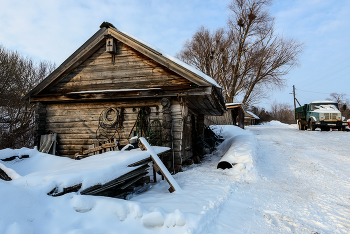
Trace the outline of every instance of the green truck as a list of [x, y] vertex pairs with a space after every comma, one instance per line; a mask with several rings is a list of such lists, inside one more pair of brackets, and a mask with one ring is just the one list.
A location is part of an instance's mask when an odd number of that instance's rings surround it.
[[[343, 131], [347, 125], [347, 123], [342, 121], [342, 117], [338, 107], [338, 103], [333, 101], [315, 101], [295, 109], [295, 118], [299, 127], [299, 130], [307, 130], [308, 128], [313, 132], [316, 128], [320, 128], [322, 132], [323, 131], [328, 131], [331, 129], [337, 129]], [[344, 110], [345, 110], [346, 106], [343, 106]]]

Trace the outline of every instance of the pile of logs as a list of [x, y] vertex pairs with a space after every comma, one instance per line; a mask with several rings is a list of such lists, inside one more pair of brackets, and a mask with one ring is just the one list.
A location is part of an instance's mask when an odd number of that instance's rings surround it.
[[57, 188], [51, 191], [48, 195], [53, 196], [60, 196], [72, 192], [77, 192], [80, 190], [80, 195], [86, 195], [103, 196], [119, 198], [123, 197], [125, 198], [127, 194], [133, 191], [134, 187], [150, 182], [149, 176], [145, 176], [148, 174], [149, 163], [152, 162], [151, 157], [127, 166], [130, 167], [135, 167], [135, 169], [108, 182], [104, 184], [98, 184], [85, 189], [81, 191], [82, 184], [80, 184], [66, 188], [64, 188], [62, 192], [57, 193]]

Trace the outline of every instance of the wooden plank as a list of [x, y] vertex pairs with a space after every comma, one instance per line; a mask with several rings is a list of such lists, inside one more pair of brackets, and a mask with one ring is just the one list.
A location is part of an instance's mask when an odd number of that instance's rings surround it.
[[109, 60], [101, 61], [101, 63], [96, 65], [91, 63], [86, 65], [82, 65], [77, 68], [68, 75], [62, 80], [70, 80], [75, 78], [77, 79], [81, 76], [85, 76], [96, 79], [98, 77], [108, 74], [113, 74], [117, 76], [128, 74], [133, 74], [144, 71], [151, 71], [152, 74], [157, 75], [163, 75], [167, 76], [168, 75], [176, 79], [182, 80], [187, 83], [192, 83], [187, 80], [179, 76], [172, 73], [168, 73], [166, 68], [158, 65], [152, 66], [147, 65], [141, 60], [137, 60], [130, 62], [121, 62], [113, 64]]
[[46, 109], [47, 111], [61, 109], [81, 110], [84, 109], [88, 110], [94, 109], [98, 109], [103, 110], [103, 109], [112, 107], [117, 108], [123, 107], [125, 112], [133, 112], [133, 108], [139, 108], [143, 107], [148, 106], [150, 107], [152, 112], [156, 112], [156, 107], [160, 105], [160, 99], [147, 99], [140, 102], [139, 100], [135, 101], [129, 101], [107, 102], [102, 102], [80, 103], [59, 103], [61, 104], [52, 103], [48, 104]]
[[[88, 93], [66, 94], [48, 94], [37, 96], [31, 96], [31, 102], [38, 102], [36, 101], [44, 102], [55, 101], [53, 102], [62, 101], [69, 101], [80, 102], [85, 101], [110, 100], [108, 101], [116, 100], [120, 101], [124, 99], [125, 100], [127, 99], [132, 100], [146, 98], [176, 97], [180, 96], [177, 90], [169, 90], [167, 91], [163, 89], [167, 87], [162, 87], [162, 90], [140, 90], [136, 91], [114, 92]], [[191, 93], [191, 95], [202, 95], [206, 88], [198, 88], [185, 91], [187, 92], [180, 95], [188, 95], [185, 93]], [[197, 108], [202, 108], [201, 104], [197, 103]]]
[[[115, 143], [107, 143], [105, 144], [100, 145], [102, 146], [95, 147], [91, 149], [85, 150], [82, 152], [82, 155], [87, 155], [87, 154], [102, 150], [107, 148], [111, 148], [116, 146]], [[79, 155], [79, 153], [76, 153], [75, 156]]]
[[[97, 121], [88, 121], [84, 122], [62, 122], [64, 123], [58, 122], [47, 122], [46, 125], [45, 125], [47, 129], [49, 129], [53, 131], [62, 128], [76, 128], [87, 129], [91, 129], [96, 131], [98, 127], [99, 122]], [[135, 120], [125, 121], [123, 121], [123, 129], [126, 129], [131, 128], [134, 126], [136, 119]], [[116, 128], [119, 129], [121, 128]]]
[[[117, 92], [95, 93], [76, 94], [62, 95], [61, 94], [55, 95], [50, 95], [34, 96], [31, 98], [31, 102], [47, 102], [68, 101], [75, 102], [80, 101], [78, 102], [87, 101], [94, 101], [101, 100], [105, 101], [109, 100], [109, 101], [113, 100], [117, 101], [123, 100], [127, 100], [127, 99], [131, 100], [147, 98], [151, 98], [168, 97], [170, 92], [166, 92], [159, 90], [148, 90], [146, 91], [135, 91]], [[172, 96], [176, 96], [175, 91]]]
[[[60, 113], [56, 113], [57, 115], [50, 115], [43, 119], [48, 123], [63, 123], [70, 122], [68, 123], [75, 122], [96, 122], [98, 123], [102, 110], [97, 110], [99, 111], [91, 112], [91, 115], [85, 115], [89, 113], [82, 113], [77, 116], [76, 114], [74, 115], [73, 111], [68, 113], [66, 115], [60, 114], [62, 115], [58, 115]], [[129, 114], [127, 113], [123, 115], [123, 122], [128, 121], [133, 121], [135, 122], [138, 116], [137, 112]], [[155, 113], [150, 116], [147, 116], [152, 118], [150, 119], [158, 119], [158, 115], [157, 117]]]
[[87, 149], [87, 145], [83, 144], [84, 145], [62, 145], [58, 144], [57, 147], [58, 150], [75, 150], [75, 152], [81, 151], [80, 150], [80, 149], [86, 147]]
[[[143, 74], [140, 72], [127, 76], [118, 76], [115, 74], [111, 74], [107, 76], [96, 76], [96, 75], [92, 78], [85, 76], [79, 75], [79, 78], [75, 80], [63, 83], [63, 82], [56, 85], [54, 90], [51, 90], [51, 93], [61, 89], [71, 89], [77, 86], [88, 87], [89, 83], [94, 86], [94, 90], [100, 90], [107, 85], [113, 86], [117, 84], [119, 89], [141, 88], [149, 88], [167, 86], [189, 86], [189, 84], [172, 79], [166, 76], [156, 75], [158, 76], [152, 75]], [[82, 89], [78, 91], [83, 91]], [[100, 77], [100, 79], [97, 78]]]
[[150, 154], [152, 159], [159, 169], [159, 170], [161, 173], [165, 178], [170, 185], [171, 189], [168, 190], [171, 192], [175, 192], [173, 191], [181, 192], [182, 190], [181, 188], [173, 178], [162, 162], [152, 148], [145, 139], [146, 138], [141, 137], [140, 140]]
[[[147, 74], [142, 74], [142, 71], [135, 70], [130, 74], [125, 74], [119, 75], [112, 72], [108, 75], [100, 73], [95, 74], [91, 73], [80, 73], [76, 75], [71, 77], [67, 77], [61, 82], [56, 85], [56, 88], [69, 87], [79, 85], [85, 85], [90, 82], [95, 85], [104, 84], [120, 84], [120, 88], [129, 88], [128, 84], [136, 81], [141, 83], [143, 85], [149, 85], [141, 88], [150, 88], [150, 86], [172, 86], [176, 85], [178, 86], [185, 85], [189, 86], [191, 83], [182, 80], [177, 77], [172, 77], [167, 74], [153, 74], [155, 73]], [[162, 84], [158, 84], [159, 81]]]

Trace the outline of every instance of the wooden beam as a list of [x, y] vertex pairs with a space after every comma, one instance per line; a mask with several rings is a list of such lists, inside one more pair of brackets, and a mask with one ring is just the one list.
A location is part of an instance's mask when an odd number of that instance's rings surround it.
[[207, 95], [211, 93], [211, 87], [194, 88], [186, 90], [167, 90], [163, 86], [161, 90], [154, 89], [138, 91], [121, 91], [109, 92], [101, 91], [101, 93], [77, 93], [55, 94], [49, 94], [32, 96], [30, 99], [30, 102], [77, 102], [95, 101], [102, 100], [123, 100], [130, 99], [153, 98], [167, 97], [188, 96], [203, 96]]

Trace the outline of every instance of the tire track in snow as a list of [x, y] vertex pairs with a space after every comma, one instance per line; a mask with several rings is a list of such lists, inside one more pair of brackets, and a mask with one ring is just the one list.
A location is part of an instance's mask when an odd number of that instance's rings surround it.
[[282, 127], [250, 127], [249, 129], [255, 132], [257, 140], [260, 142], [260, 147], [262, 151], [258, 169], [259, 173], [266, 177], [269, 182], [264, 186], [269, 186], [271, 190], [275, 189], [275, 193], [280, 193], [282, 196], [265, 191], [267, 196], [271, 197], [269, 202], [265, 206], [265, 212], [264, 217], [267, 222], [283, 233], [310, 233], [320, 229], [319, 233], [347, 233], [350, 228], [350, 196], [349, 194], [350, 188], [348, 180], [349, 176], [349, 169], [350, 164], [347, 149], [344, 145], [344, 142], [350, 142], [350, 134], [345, 135], [343, 132], [322, 132], [299, 131], [295, 129], [281, 126]]

